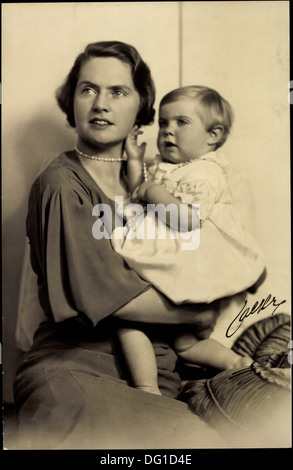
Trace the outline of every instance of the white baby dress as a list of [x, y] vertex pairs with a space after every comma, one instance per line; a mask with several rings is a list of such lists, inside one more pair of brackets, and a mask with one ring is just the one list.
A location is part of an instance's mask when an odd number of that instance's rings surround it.
[[[167, 191], [185, 204], [199, 204], [201, 227], [186, 233], [176, 232], [152, 214], [151, 206], [137, 214], [124, 229], [122, 237], [121, 228], [113, 231], [112, 243], [115, 251], [121, 255], [128, 265], [176, 304], [188, 302], [195, 303], [209, 303], [215, 300], [242, 292], [250, 287], [258, 280], [264, 269], [264, 259], [260, 248], [250, 235], [244, 231], [239, 215], [233, 206], [225, 169], [228, 163], [224, 155], [218, 152], [210, 152], [186, 164], [174, 164], [160, 161], [158, 157], [148, 170], [149, 179], [164, 186]], [[155, 226], [156, 237], [146, 236], [146, 227]], [[159, 237], [160, 232], [167, 230], [167, 236]]]

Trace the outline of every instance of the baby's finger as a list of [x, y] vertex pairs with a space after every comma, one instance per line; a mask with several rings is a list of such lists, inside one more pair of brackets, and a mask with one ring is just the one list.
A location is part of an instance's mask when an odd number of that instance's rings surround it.
[[132, 137], [136, 137], [143, 134], [143, 131], [139, 130], [135, 130], [137, 131], [132, 131], [132, 133], [130, 133], [134, 136]]
[[137, 125], [136, 125], [132, 128], [131, 133], [138, 134], [139, 134], [143, 133], [143, 132], [139, 126]]

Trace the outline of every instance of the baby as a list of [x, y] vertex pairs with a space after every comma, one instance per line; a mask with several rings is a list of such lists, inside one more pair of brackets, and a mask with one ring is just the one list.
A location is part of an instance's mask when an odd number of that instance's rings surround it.
[[[141, 210], [124, 226], [123, 237], [114, 230], [112, 242], [115, 250], [122, 256], [129, 266], [176, 304], [193, 303], [195, 316], [203, 304], [209, 304], [245, 291], [260, 282], [265, 271], [263, 255], [257, 244], [244, 230], [240, 219], [233, 205], [226, 173], [227, 159], [218, 149], [225, 143], [233, 122], [233, 112], [228, 102], [215, 90], [200, 86], [187, 86], [172, 91], [162, 98], [159, 109], [159, 132], [157, 142], [160, 153], [147, 170], [143, 161], [146, 144], [137, 145], [137, 138], [141, 131], [137, 126], [129, 136], [126, 143], [127, 161], [127, 178], [133, 201], [142, 204]], [[253, 362], [250, 358], [240, 356], [213, 339], [202, 339], [200, 334], [192, 331], [189, 326], [174, 339], [174, 348], [178, 355], [186, 361], [223, 370], [245, 366]], [[142, 330], [121, 327], [119, 334], [121, 346], [134, 386], [143, 390], [158, 394], [156, 361], [150, 341]]]

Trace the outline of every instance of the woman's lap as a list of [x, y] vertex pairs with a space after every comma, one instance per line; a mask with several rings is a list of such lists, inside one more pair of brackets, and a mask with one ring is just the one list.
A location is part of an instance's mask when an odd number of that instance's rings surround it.
[[20, 409], [19, 447], [26, 449], [127, 449], [168, 448], [203, 448], [223, 446], [222, 439], [195, 415], [190, 412], [185, 404], [170, 398], [157, 396], [140, 391], [106, 377], [95, 377], [80, 371], [64, 371], [59, 369], [42, 376], [34, 385], [34, 389]]
[[24, 357], [18, 369], [15, 384], [15, 400], [20, 422], [19, 433], [19, 448], [30, 449], [89, 449], [142, 448], [202, 448], [221, 445], [221, 438], [202, 421], [188, 410], [187, 405], [174, 399], [178, 391], [178, 376], [171, 370], [174, 358], [172, 351], [169, 359], [169, 350], [161, 343], [156, 346], [159, 369], [159, 378], [164, 396], [157, 396], [131, 388], [124, 379], [116, 358], [103, 344], [99, 345], [91, 341], [73, 345], [71, 340], [64, 344], [64, 338], [56, 339], [56, 335], [48, 334], [49, 329], [42, 330], [41, 340], [37, 338], [35, 345]]

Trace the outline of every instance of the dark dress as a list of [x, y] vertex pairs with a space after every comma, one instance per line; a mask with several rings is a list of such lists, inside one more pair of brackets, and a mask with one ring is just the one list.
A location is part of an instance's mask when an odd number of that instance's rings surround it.
[[80, 315], [87, 317], [96, 326], [98, 322], [115, 311], [148, 288], [149, 284], [138, 277], [114, 251], [109, 240], [105, 238], [95, 239], [92, 233], [92, 228], [97, 217], [92, 217], [93, 207], [103, 203], [110, 206], [114, 219], [115, 203], [104, 194], [80, 163], [74, 151], [59, 155], [37, 179], [33, 185], [30, 195], [27, 222], [27, 232], [31, 245], [31, 257], [33, 269], [38, 274], [39, 294], [40, 302], [46, 314], [57, 322]]
[[187, 409], [187, 405], [173, 399], [177, 396], [181, 386], [179, 375], [175, 371], [177, 359], [162, 328], [151, 328], [150, 334], [154, 346], [158, 367], [158, 381], [163, 397], [153, 395], [134, 389], [128, 385], [127, 374], [116, 352], [112, 313], [151, 286], [128, 268], [120, 256], [113, 251], [109, 238], [95, 239], [92, 234], [92, 228], [97, 217], [92, 216], [93, 206], [104, 203], [111, 207], [114, 215], [115, 202], [106, 197], [80, 163], [75, 152], [66, 152], [57, 157], [36, 180], [31, 189], [27, 220], [27, 233], [30, 241], [32, 266], [38, 277], [39, 296], [40, 302], [48, 318], [38, 329], [31, 350], [24, 355], [17, 371], [14, 386], [15, 401], [19, 419], [19, 447], [26, 449], [86, 449], [167, 447], [207, 447], [212, 437], [216, 446], [221, 444], [221, 439]]

